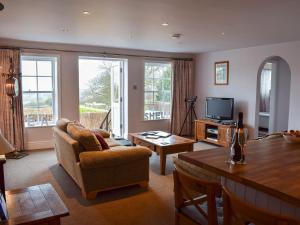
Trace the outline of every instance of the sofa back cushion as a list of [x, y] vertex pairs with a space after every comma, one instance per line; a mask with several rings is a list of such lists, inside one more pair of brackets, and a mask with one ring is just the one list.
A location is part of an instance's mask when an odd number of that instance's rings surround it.
[[62, 118], [58, 120], [57, 119], [56, 126], [57, 127], [61, 130], [65, 132], [67, 132], [67, 127], [68, 123], [72, 122], [71, 121], [65, 118]]
[[102, 150], [102, 148], [99, 142], [96, 137], [90, 130], [83, 127], [75, 123], [68, 123], [67, 128], [67, 132], [74, 140], [78, 141], [80, 145], [82, 145], [85, 151], [98, 151]]

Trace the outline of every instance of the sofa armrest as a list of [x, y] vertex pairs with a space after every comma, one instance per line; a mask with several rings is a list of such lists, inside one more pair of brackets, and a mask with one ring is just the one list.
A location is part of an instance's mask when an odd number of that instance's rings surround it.
[[96, 151], [87, 151], [80, 153], [79, 157], [80, 159], [80, 165], [82, 169], [91, 169], [105, 167], [112, 167], [119, 166], [123, 164], [127, 164], [138, 160], [148, 159], [151, 155], [152, 153], [148, 148], [140, 146], [136, 147], [129, 147], [119, 146], [121, 147], [116, 147], [112, 150]]

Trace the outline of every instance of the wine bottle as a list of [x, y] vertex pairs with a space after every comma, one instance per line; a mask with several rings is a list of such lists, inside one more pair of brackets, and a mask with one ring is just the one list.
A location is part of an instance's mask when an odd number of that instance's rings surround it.
[[238, 117], [237, 126], [234, 133], [233, 141], [231, 147], [231, 155], [232, 159], [234, 162], [238, 162], [242, 160], [243, 157], [242, 150], [241, 146], [239, 142], [239, 135], [240, 133], [240, 136], [243, 131], [243, 114], [244, 113], [240, 112]]

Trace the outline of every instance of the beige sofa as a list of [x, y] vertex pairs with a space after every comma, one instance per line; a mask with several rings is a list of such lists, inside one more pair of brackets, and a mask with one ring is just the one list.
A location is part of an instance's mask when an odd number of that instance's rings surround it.
[[148, 187], [149, 175], [149, 158], [151, 155], [151, 151], [145, 147], [138, 147], [134, 146], [130, 147], [121, 146], [114, 140], [109, 138], [105, 138], [110, 148], [109, 150], [95, 151], [88, 151], [88, 149], [83, 149], [82, 145], [68, 134], [66, 128], [67, 125], [60, 125], [63, 123], [67, 123], [67, 120], [60, 120], [53, 129], [56, 154], [59, 163], [73, 179], [81, 189], [83, 196], [88, 199], [92, 199], [96, 198], [97, 192], [135, 184], [139, 184], [144, 187]]

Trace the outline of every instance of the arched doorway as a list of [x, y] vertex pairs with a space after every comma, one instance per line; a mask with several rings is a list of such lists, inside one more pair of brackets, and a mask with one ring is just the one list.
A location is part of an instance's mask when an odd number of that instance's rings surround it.
[[282, 131], [288, 129], [289, 114], [290, 92], [291, 73], [290, 68], [287, 62], [282, 58], [278, 56], [272, 56], [264, 60], [260, 66], [258, 72], [257, 86], [256, 117], [256, 127], [255, 132], [256, 136], [261, 137], [271, 133]]

